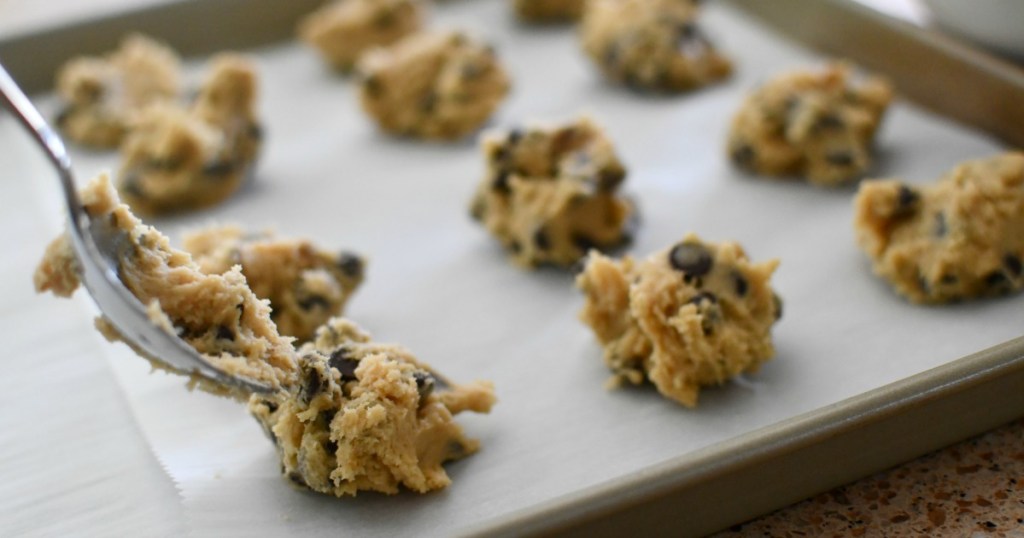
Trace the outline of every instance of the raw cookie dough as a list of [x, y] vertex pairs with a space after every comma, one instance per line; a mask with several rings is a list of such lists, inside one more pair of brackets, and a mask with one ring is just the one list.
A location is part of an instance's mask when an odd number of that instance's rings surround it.
[[520, 19], [531, 22], [547, 22], [570, 21], [579, 19], [584, 9], [585, 0], [513, 0], [513, 5], [515, 12]]
[[389, 45], [419, 30], [423, 24], [423, 8], [420, 0], [340, 0], [326, 5], [309, 15], [300, 23], [299, 34], [302, 40], [319, 50], [325, 59], [337, 70], [347, 72], [353, 68], [359, 56], [372, 47]]
[[141, 35], [131, 35], [123, 40], [119, 49], [104, 57], [82, 57], [73, 59], [61, 67], [57, 75], [57, 95], [65, 103], [55, 122], [67, 139], [81, 144], [98, 148], [114, 148], [121, 142], [136, 114], [149, 104], [175, 101], [180, 91], [180, 62], [175, 52], [163, 45]]
[[589, 0], [584, 10], [580, 34], [584, 50], [598, 66], [607, 78], [637, 90], [651, 90], [663, 92], [683, 92], [720, 81], [731, 74], [731, 62], [717, 51], [696, 23], [697, 9], [692, 2], [685, 0]]
[[[484, 381], [457, 386], [417, 361], [402, 347], [371, 343], [368, 336], [348, 321], [333, 319], [318, 330], [315, 341], [295, 350], [290, 338], [280, 336], [270, 317], [269, 303], [256, 297], [237, 265], [222, 274], [204, 273], [186, 252], [171, 249], [165, 236], [140, 222], [119, 199], [106, 176], [101, 176], [82, 189], [82, 201], [91, 219], [105, 219], [127, 235], [118, 274], [125, 284], [148, 308], [154, 322], [177, 333], [219, 369], [271, 385], [276, 390], [266, 394], [249, 394], [205, 380], [193, 381], [202, 389], [221, 394], [249, 397], [249, 408], [274, 441], [285, 477], [317, 491], [341, 496], [367, 490], [395, 493], [401, 485], [420, 493], [445, 487], [450, 481], [441, 464], [476, 452], [479, 443], [466, 437], [452, 416], [464, 410], [487, 413], [495, 401], [492, 384]], [[34, 276], [36, 289], [67, 297], [79, 286], [78, 265], [66, 234], [52, 242]], [[121, 339], [115, 329], [101, 318], [96, 324], [110, 340]]]
[[252, 64], [245, 57], [223, 53], [212, 60], [210, 72], [194, 103], [187, 109], [169, 105], [151, 106], [140, 113], [121, 150], [123, 162], [118, 175], [118, 188], [123, 199], [136, 211], [145, 215], [202, 208], [219, 203], [235, 192], [245, 180], [259, 152], [262, 138], [262, 129], [256, 118], [257, 78]]
[[871, 78], [858, 85], [851, 84], [848, 66], [835, 63], [819, 73], [800, 71], [787, 73], [767, 83], [748, 96], [733, 119], [728, 142], [728, 154], [737, 166], [757, 174], [770, 176], [799, 175], [818, 185], [836, 185], [858, 179], [870, 165], [870, 149], [874, 136], [892, 96], [890, 85], [882, 79]]
[[[291, 386], [296, 382], [297, 358], [290, 338], [280, 336], [271, 320], [269, 304], [252, 292], [239, 268], [232, 268], [221, 274], [204, 273], [187, 253], [172, 248], [165, 236], [155, 229], [140, 222], [119, 199], [107, 176], [101, 175], [81, 190], [82, 202], [91, 219], [104, 219], [125, 234], [125, 244], [119, 270], [120, 279], [144, 305], [149, 305], [153, 320], [174, 330], [216, 367], [230, 374], [248, 378], [277, 389]], [[37, 291], [51, 291], [58, 296], [69, 297], [79, 285], [77, 261], [67, 235], [62, 235], [50, 244], [34, 276]], [[225, 393], [231, 390], [194, 375], [192, 383], [215, 393]], [[98, 325], [108, 338], [117, 338], [116, 330], [103, 320]], [[168, 368], [162, 362], [152, 361], [155, 367]]]
[[611, 387], [625, 383], [640, 384], [649, 379], [661, 394], [689, 407], [696, 407], [699, 387], [720, 384], [743, 372], [754, 371], [775, 354], [769, 330], [782, 314], [782, 302], [769, 286], [769, 280], [778, 264], [777, 260], [751, 264], [740, 246], [733, 242], [705, 243], [690, 233], [679, 243], [638, 262], [628, 255], [618, 262], [593, 251], [588, 257], [583, 272], [578, 275], [576, 285], [586, 294], [586, 303], [580, 318], [593, 329], [604, 350], [604, 362], [613, 372]]
[[933, 185], [910, 186], [896, 180], [868, 181], [862, 184], [855, 201], [855, 228], [859, 246], [872, 260], [875, 273], [888, 281], [898, 293], [915, 303], [941, 303], [970, 298], [1011, 293], [1023, 287], [1022, 264], [1024, 257], [1024, 153], [1013, 152], [990, 158], [968, 161], [956, 167]]
[[477, 451], [479, 442], [467, 438], [452, 416], [465, 410], [487, 413], [495, 401], [492, 385], [484, 381], [456, 386], [430, 370], [402, 347], [371, 342], [369, 336], [347, 320], [334, 319], [317, 332], [316, 339], [300, 348], [300, 389], [293, 393], [251, 398], [249, 408], [276, 446], [282, 461], [282, 474], [297, 485], [336, 496], [353, 495], [362, 489], [396, 494], [401, 486], [422, 493], [446, 487], [451, 482], [442, 466], [443, 462], [458, 459]]
[[351, 252], [332, 252], [319, 249], [309, 241], [277, 238], [271, 233], [247, 234], [240, 228], [233, 226], [211, 228], [187, 234], [183, 237], [183, 249], [190, 253], [202, 272], [216, 274], [228, 272], [234, 265], [240, 265], [249, 286], [257, 296], [270, 301], [271, 318], [280, 334], [294, 337], [301, 341], [310, 339], [316, 330], [330, 318], [341, 314], [347, 301], [363, 279], [365, 261]]
[[546, 263], [564, 266], [571, 265], [585, 255], [590, 248], [612, 248], [628, 240], [633, 206], [616, 192], [626, 175], [626, 170], [615, 154], [611, 143], [600, 128], [586, 117], [576, 121], [554, 126], [536, 126], [504, 132], [491, 133], [483, 138], [482, 148], [487, 165], [487, 172], [476, 193], [471, 205], [471, 215], [499, 239], [518, 265], [528, 266]]
[[363, 108], [385, 131], [399, 135], [430, 139], [459, 139], [478, 129], [490, 116], [507, 94], [510, 86], [509, 79], [492, 48], [459, 32], [434, 33], [424, 32], [408, 37], [386, 49], [379, 48], [365, 53], [357, 66], [361, 77], [360, 96]]

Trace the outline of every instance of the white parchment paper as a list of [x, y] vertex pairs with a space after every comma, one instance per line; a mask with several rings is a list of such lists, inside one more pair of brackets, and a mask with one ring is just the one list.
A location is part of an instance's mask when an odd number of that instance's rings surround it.
[[[735, 172], [726, 161], [723, 146], [729, 120], [747, 89], [785, 69], [821, 63], [821, 58], [784, 42], [725, 5], [708, 5], [704, 22], [713, 39], [736, 61], [736, 74], [728, 83], [680, 97], [644, 97], [604, 84], [580, 52], [573, 30], [516, 25], [505, 2], [479, 0], [435, 5], [435, 25], [470, 28], [494, 41], [515, 79], [515, 90], [494, 121], [505, 126], [526, 119], [566, 118], [588, 111], [606, 128], [631, 171], [625, 187], [639, 201], [643, 222], [631, 252], [642, 255], [663, 247], [692, 230], [708, 240], [739, 240], [753, 259], [781, 258], [774, 285], [785, 301], [785, 316], [774, 332], [778, 356], [759, 373], [702, 394], [699, 410], [687, 410], [646, 388], [606, 392], [600, 348], [575, 316], [583, 303], [568, 274], [555, 270], [523, 271], [507, 263], [495, 242], [467, 217], [467, 204], [484, 166], [473, 142], [445, 145], [396, 140], [382, 135], [360, 114], [352, 84], [327, 72], [314, 53], [295, 44], [255, 51], [263, 77], [267, 146], [254, 183], [225, 205], [200, 214], [153, 222], [176, 239], [182, 230], [217, 220], [311, 237], [327, 246], [354, 249], [371, 257], [367, 281], [351, 302], [347, 313], [382, 341], [400, 342], [453, 379], [494, 379], [500, 400], [490, 417], [459, 417], [469, 432], [483, 440], [481, 453], [447, 467], [455, 483], [447, 490], [424, 496], [367, 494], [340, 500], [291, 489], [280, 477], [272, 446], [240, 405], [201, 394], [186, 394], [178, 379], [148, 374], [148, 366], [121, 346], [105, 347], [143, 433], [182, 494], [185, 525], [196, 535], [241, 536], [272, 534], [399, 536], [445, 534], [618, 477], [905, 377], [1019, 335], [1024, 322], [1020, 296], [933, 308], [909, 305], [876, 279], [853, 242], [851, 203], [855, 188], [825, 190], [797, 182], [757, 180]], [[962, 160], [999, 152], [997, 142], [898, 101], [881, 130], [875, 175], [929, 181]], [[83, 177], [116, 163], [108, 157], [79, 153], [76, 161]], [[49, 212], [57, 211], [56, 197], [41, 194]]]

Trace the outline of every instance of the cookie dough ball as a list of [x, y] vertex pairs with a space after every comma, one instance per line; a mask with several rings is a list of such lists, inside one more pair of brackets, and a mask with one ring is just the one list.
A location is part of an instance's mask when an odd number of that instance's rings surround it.
[[731, 62], [717, 52], [696, 22], [697, 10], [689, 0], [589, 0], [584, 10], [580, 34], [584, 50], [593, 60], [608, 79], [637, 90], [650, 90], [662, 92], [684, 92], [725, 79], [731, 72]]
[[626, 255], [620, 262], [592, 252], [575, 284], [586, 294], [586, 303], [580, 318], [593, 329], [604, 350], [604, 361], [613, 373], [611, 387], [625, 383], [640, 384], [649, 379], [661, 394], [688, 407], [696, 407], [699, 387], [720, 384], [743, 372], [754, 371], [774, 354], [770, 330], [782, 313], [781, 301], [769, 286], [769, 280], [778, 264], [777, 260], [752, 264], [738, 244], [729, 242], [715, 244], [703, 242], [691, 234], [675, 245], [639, 262]]
[[375, 49], [366, 53], [359, 62], [361, 103], [364, 109], [385, 131], [399, 135], [430, 139], [459, 139], [475, 131], [486, 121], [508, 93], [510, 81], [492, 48], [459, 32], [422, 33], [411, 36], [386, 49]]
[[513, 7], [516, 14], [521, 20], [532, 22], [552, 22], [571, 21], [579, 19], [584, 9], [585, 0], [513, 0]]
[[190, 253], [203, 272], [214, 274], [229, 272], [233, 266], [239, 265], [248, 285], [257, 296], [270, 302], [272, 319], [280, 334], [304, 341], [312, 337], [316, 329], [332, 317], [340, 315], [350, 296], [363, 280], [365, 261], [359, 256], [349, 252], [326, 251], [305, 240], [277, 238], [271, 233], [247, 234], [240, 228], [233, 226], [206, 229], [188, 234], [183, 238], [183, 248]]
[[855, 228], [859, 246], [872, 259], [874, 272], [889, 282], [898, 293], [915, 303], [943, 303], [963, 299], [1008, 294], [1023, 287], [1022, 264], [1024, 257], [1024, 153], [1014, 152], [990, 158], [964, 162], [931, 186], [911, 186], [895, 180], [864, 182], [855, 200]]
[[300, 23], [299, 32], [301, 39], [317, 49], [336, 70], [343, 72], [351, 71], [360, 55], [374, 46], [386, 46], [420, 30], [424, 18], [422, 5], [419, 0], [340, 0], [329, 4], [310, 14]]
[[492, 384], [483, 381], [459, 386], [441, 377], [401, 347], [371, 342], [370, 337], [348, 321], [334, 319], [317, 332], [316, 340], [300, 348], [300, 389], [268, 396], [252, 396], [249, 409], [274, 443], [281, 458], [283, 475], [296, 485], [335, 496], [355, 495], [359, 491], [377, 491], [394, 495], [402, 487], [422, 493], [446, 487], [451, 482], [441, 464], [470, 455], [478, 449], [478, 441], [467, 438], [452, 416], [465, 410], [487, 413], [495, 402]]
[[627, 173], [614, 151], [611, 142], [600, 128], [586, 117], [572, 122], [554, 126], [535, 126], [490, 134], [483, 138], [482, 149], [487, 165], [487, 172], [476, 193], [471, 205], [471, 215], [502, 243], [517, 264], [525, 267], [547, 263], [568, 267], [585, 255], [590, 248], [614, 248], [629, 239], [628, 228], [633, 212], [633, 206], [617, 192]]
[[57, 95], [63, 102], [63, 107], [55, 122], [67, 139], [84, 145], [105, 149], [118, 147], [136, 114], [150, 104], [175, 101], [180, 91], [180, 61], [173, 50], [142, 35], [132, 35], [123, 40], [119, 49], [105, 57], [83, 57], [70, 60], [57, 73]]
[[785, 74], [767, 83], [747, 97], [733, 120], [728, 141], [728, 151], [732, 161], [738, 166], [756, 174], [772, 176], [793, 175], [806, 177], [811, 183], [829, 186], [845, 183], [860, 178], [871, 163], [870, 149], [874, 136], [892, 96], [891, 86], [880, 78], [871, 78], [860, 84], [852, 83], [848, 66], [835, 63], [819, 73], [800, 71]]
[[224, 54], [213, 60], [209, 75], [190, 109], [167, 105], [152, 106], [140, 112], [131, 132], [122, 147], [122, 164], [118, 176], [118, 188], [125, 201], [136, 211], [143, 214], [155, 214], [202, 208], [220, 203], [236, 191], [244, 181], [259, 152], [263, 132], [256, 118], [257, 79], [253, 66], [242, 56]]
[[[209, 363], [224, 372], [259, 382], [276, 389], [283, 389], [296, 383], [298, 369], [297, 358], [290, 339], [280, 336], [272, 320], [267, 302], [257, 297], [247, 285], [245, 277], [237, 267], [222, 273], [204, 272], [187, 253], [174, 249], [160, 232], [138, 220], [118, 198], [107, 177], [99, 176], [81, 190], [82, 202], [91, 219], [108, 222], [125, 234], [117, 274], [124, 284], [148, 309], [153, 322], [178, 335], [205, 357]], [[67, 235], [62, 235], [49, 246], [33, 277], [37, 291], [50, 291], [59, 296], [69, 297], [79, 285], [79, 266]], [[176, 372], [193, 378], [191, 383], [213, 393], [248, 397], [236, 388], [217, 385], [190, 372]], [[100, 317], [96, 326], [110, 339], [121, 339], [116, 329]], [[155, 367], [167, 369], [167, 365], [135, 349], [139, 354], [151, 360]]]

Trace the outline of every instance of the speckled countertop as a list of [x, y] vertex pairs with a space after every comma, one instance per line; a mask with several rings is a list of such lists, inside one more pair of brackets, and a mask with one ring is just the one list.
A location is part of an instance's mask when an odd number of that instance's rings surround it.
[[802, 536], [995, 536], [1024, 538], [1024, 419], [899, 466], [822, 494], [720, 533], [717, 537], [748, 536], [797, 537]]

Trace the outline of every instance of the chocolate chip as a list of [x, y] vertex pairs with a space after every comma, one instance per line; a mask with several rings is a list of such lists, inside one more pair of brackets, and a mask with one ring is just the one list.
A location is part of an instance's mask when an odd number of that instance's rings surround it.
[[838, 116], [833, 114], [826, 114], [819, 117], [815, 123], [813, 128], [817, 130], [836, 130], [844, 128], [846, 123]]
[[393, 12], [385, 9], [381, 9], [376, 14], [372, 23], [379, 29], [386, 29], [395, 24], [397, 18], [395, 16]]
[[428, 114], [434, 112], [437, 106], [439, 99], [437, 93], [433, 91], [428, 92], [422, 96], [419, 102], [419, 109], [423, 112]]
[[773, 293], [773, 304], [775, 311], [775, 319], [778, 320], [782, 318], [783, 314], [783, 302], [781, 298], [777, 294]]
[[203, 174], [208, 176], [221, 177], [232, 174], [236, 169], [235, 165], [232, 161], [224, 159], [211, 161], [205, 164], [202, 170]]
[[855, 164], [855, 158], [850, 152], [844, 151], [828, 152], [825, 158], [832, 165], [843, 167], [849, 167]]
[[704, 246], [694, 243], [681, 243], [672, 248], [669, 254], [669, 262], [671, 266], [678, 270], [683, 272], [692, 277], [698, 277], [706, 275], [710, 270], [713, 264], [713, 260], [711, 254]]
[[618, 187], [625, 177], [625, 172], [621, 169], [610, 169], [606, 168], [599, 171], [597, 177], [597, 182], [599, 190], [606, 192], [612, 191]]
[[1001, 287], [1009, 283], [1009, 280], [1006, 275], [1001, 271], [997, 270], [990, 273], [984, 278], [984, 281], [987, 286], [995, 288], [996, 287]]
[[338, 256], [337, 265], [342, 272], [342, 273], [351, 278], [357, 279], [362, 277], [364, 269], [364, 264], [362, 259], [358, 256], [349, 252], [343, 252]]
[[217, 329], [217, 338], [220, 339], [234, 341], [235, 335], [233, 331], [228, 327], [223, 325], [219, 325]]
[[913, 189], [905, 185], [900, 185], [897, 195], [897, 210], [902, 213], [912, 210], [914, 205], [916, 204], [920, 197], [920, 195]]
[[315, 398], [323, 389], [323, 381], [320, 376], [318, 371], [314, 368], [310, 368], [306, 369], [307, 375], [306, 383], [304, 387], [304, 399], [307, 404]]
[[474, 200], [470, 208], [470, 214], [471, 218], [479, 222], [483, 221], [486, 214], [486, 202], [484, 198], [480, 197]]
[[332, 352], [328, 360], [328, 365], [332, 368], [338, 370], [341, 375], [342, 382], [349, 381], [354, 381], [358, 379], [354, 373], [360, 361], [351, 358], [348, 348], [341, 347]]
[[422, 404], [433, 391], [435, 386], [434, 378], [429, 373], [418, 371], [413, 374], [416, 384], [420, 402]]
[[297, 485], [304, 487], [309, 487], [303, 478], [298, 472], [292, 471], [287, 474], [287, 478], [292, 482]]
[[308, 311], [318, 308], [327, 309], [330, 307], [330, 303], [326, 297], [314, 294], [303, 298], [297, 301], [297, 305], [303, 310]]
[[1003, 259], [1004, 266], [1009, 272], [1010, 276], [1016, 278], [1021, 276], [1022, 270], [1022, 263], [1020, 258], [1016, 255], [1011, 253], [1006, 253]]
[[735, 290], [737, 295], [741, 297], [745, 296], [748, 290], [749, 286], [747, 280], [741, 275], [735, 272], [734, 276], [735, 284]]
[[373, 74], [367, 74], [362, 77], [362, 91], [368, 96], [372, 98], [378, 98], [383, 92], [383, 88], [379, 77]]
[[534, 234], [533, 239], [534, 244], [538, 250], [546, 251], [551, 248], [551, 244], [550, 239], [546, 230], [544, 227], [541, 227], [536, 230]]
[[935, 215], [935, 230], [934, 232], [936, 237], [943, 237], [947, 234], [948, 230], [947, 221], [944, 214], [940, 212]]
[[585, 254], [591, 250], [597, 248], [597, 244], [591, 237], [578, 233], [577, 233], [572, 236], [572, 243], [578, 249]]
[[515, 240], [512, 240], [509, 244], [509, 249], [514, 253], [518, 254], [522, 250], [522, 246], [519, 241]]
[[262, 140], [264, 136], [264, 130], [262, 126], [258, 123], [250, 123], [247, 132], [248, 137], [255, 140]]
[[507, 170], [499, 170], [492, 182], [491, 187], [494, 191], [504, 194], [510, 193], [509, 177], [510, 175]]
[[748, 169], [754, 165], [756, 158], [756, 153], [753, 147], [748, 144], [741, 144], [733, 149], [730, 155], [733, 162], [737, 165]]
[[523, 137], [523, 130], [516, 128], [508, 132], [507, 139], [507, 143], [510, 145], [514, 145], [518, 143]]

